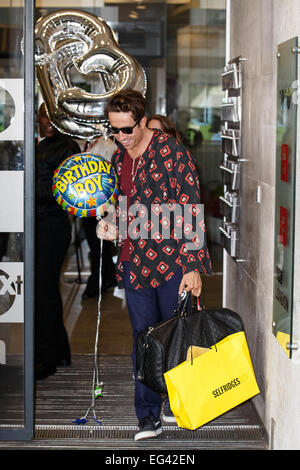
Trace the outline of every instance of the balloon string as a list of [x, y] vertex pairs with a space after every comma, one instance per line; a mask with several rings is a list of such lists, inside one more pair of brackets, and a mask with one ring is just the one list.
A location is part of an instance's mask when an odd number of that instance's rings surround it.
[[[99, 381], [98, 355], [99, 331], [101, 319], [101, 303], [102, 281], [102, 256], [103, 244], [103, 240], [101, 237], [100, 242], [100, 249], [99, 272], [99, 291], [98, 304], [96, 333], [94, 351], [94, 365], [92, 385], [91, 396], [91, 403], [84, 416], [78, 420], [72, 421], [77, 423], [75, 424], [85, 424], [83, 423], [89, 420], [87, 419], [90, 409], [93, 413], [92, 418], [99, 424], [101, 425], [101, 422], [97, 419], [95, 409], [95, 393], [96, 387], [102, 387], [103, 383]], [[96, 217], [98, 221], [101, 217]]]
[[95, 362], [95, 376], [96, 384], [99, 385], [99, 380], [98, 357], [98, 351], [99, 331], [101, 315], [101, 305], [102, 283], [102, 260], [103, 244], [103, 240], [101, 237], [100, 242], [100, 250], [99, 271], [99, 291], [98, 304], [97, 325], [96, 331], [95, 346], [94, 358]]

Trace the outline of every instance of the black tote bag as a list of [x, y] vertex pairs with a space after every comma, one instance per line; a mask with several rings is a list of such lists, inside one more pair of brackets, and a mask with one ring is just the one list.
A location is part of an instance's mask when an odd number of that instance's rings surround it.
[[222, 308], [214, 310], [207, 310], [199, 306], [191, 301], [191, 295], [188, 293], [184, 299], [179, 299], [177, 307], [174, 312], [174, 316], [170, 319], [145, 329], [138, 333], [136, 343], [136, 354], [137, 376], [139, 381], [153, 390], [159, 393], [167, 393], [167, 389], [164, 377], [164, 373], [186, 360], [187, 353], [189, 346], [197, 346], [208, 348], [220, 341], [229, 335], [244, 330], [242, 319], [238, 314], [227, 308]]

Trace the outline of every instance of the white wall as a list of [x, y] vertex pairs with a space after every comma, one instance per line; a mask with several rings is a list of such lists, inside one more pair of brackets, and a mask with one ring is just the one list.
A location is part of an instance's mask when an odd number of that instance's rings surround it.
[[[242, 56], [246, 58], [244, 71], [243, 112], [243, 158], [248, 159], [243, 168], [243, 211], [241, 245], [243, 250], [240, 257], [249, 261], [236, 264], [227, 256], [227, 275], [226, 306], [239, 312], [243, 317], [255, 370], [261, 393], [253, 400], [270, 436], [270, 449], [300, 449], [300, 351], [293, 354], [293, 359], [289, 359], [272, 334], [274, 223], [275, 194], [276, 130], [277, 60], [276, 57], [277, 45], [300, 34], [300, 0], [231, 0], [230, 57]], [[297, 162], [297, 189], [295, 259], [294, 314], [294, 340], [300, 345], [300, 209], [300, 142], [299, 140]], [[261, 203], [257, 203], [257, 191], [260, 186], [261, 192]]]

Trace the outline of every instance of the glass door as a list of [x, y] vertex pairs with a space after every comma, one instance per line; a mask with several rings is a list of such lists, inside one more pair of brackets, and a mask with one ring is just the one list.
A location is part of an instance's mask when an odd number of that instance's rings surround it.
[[167, 98], [166, 109], [168, 116], [175, 122], [184, 143], [195, 160], [198, 172], [201, 191], [201, 201], [204, 205], [209, 250], [212, 261], [214, 273], [223, 272], [223, 265], [219, 226], [222, 219], [219, 197], [222, 191], [222, 177], [220, 169], [221, 159], [221, 114], [222, 92], [220, 77], [225, 61], [226, 23], [226, 7], [225, 0], [219, 0], [215, 2], [210, 1], [168, 4], [167, 29], [167, 79], [166, 94]]
[[190, 150], [197, 164], [209, 235], [209, 246], [215, 271], [222, 273], [222, 249], [219, 239], [219, 220], [220, 216], [218, 198], [222, 191], [221, 173], [219, 168], [222, 158], [220, 141], [221, 75], [225, 61], [225, 0], [217, 0], [213, 2], [181, 1], [158, 1], [120, 2], [109, 0], [101, 3], [102, 7], [79, 1], [46, 2], [46, 6], [39, 1], [35, 10], [35, 0], [2, 0], [0, 4], [1, 21], [0, 36], [0, 412], [0, 440], [32, 439], [33, 433], [33, 407], [34, 289], [34, 130], [35, 117], [34, 100], [36, 94], [34, 68], [34, 21], [51, 11], [66, 8], [82, 9], [103, 17], [114, 30], [121, 46], [143, 66], [148, 80], [147, 98], [148, 104], [147, 114], [162, 114], [167, 116], [175, 123], [183, 141]]
[[34, 0], [16, 2], [1, 2], [0, 11], [1, 15], [0, 42], [0, 440], [24, 440], [31, 439], [33, 435], [33, 280], [33, 257], [34, 177], [34, 134], [33, 130], [34, 118], [34, 66], [33, 55], [34, 45], [33, 40]]

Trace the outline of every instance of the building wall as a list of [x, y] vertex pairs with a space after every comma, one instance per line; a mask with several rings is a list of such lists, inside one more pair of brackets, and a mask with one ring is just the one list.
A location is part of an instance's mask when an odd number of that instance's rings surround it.
[[[244, 67], [243, 102], [243, 158], [248, 160], [243, 167], [241, 246], [241, 262], [237, 263], [226, 255], [226, 273], [227, 277], [226, 306], [239, 312], [243, 318], [255, 370], [261, 393], [254, 399], [254, 403], [269, 434], [271, 449], [300, 449], [300, 357], [300, 351], [293, 353], [293, 358], [289, 359], [272, 334], [274, 233], [275, 185], [276, 139], [277, 45], [300, 34], [300, 0], [230, 0], [230, 59], [240, 55], [246, 59]], [[298, 184], [296, 194], [296, 225], [295, 256], [294, 317], [294, 343], [300, 338], [300, 277], [299, 272], [300, 244], [299, 235], [300, 221], [300, 184]], [[297, 181], [300, 182], [300, 142], [298, 142], [297, 163]], [[261, 201], [256, 200], [259, 189], [261, 193]]]

